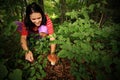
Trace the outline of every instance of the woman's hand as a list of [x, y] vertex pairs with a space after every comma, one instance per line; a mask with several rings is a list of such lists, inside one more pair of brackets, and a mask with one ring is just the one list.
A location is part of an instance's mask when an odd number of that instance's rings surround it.
[[33, 62], [34, 60], [33, 53], [30, 51], [25, 54], [25, 59], [29, 61], [29, 62]]

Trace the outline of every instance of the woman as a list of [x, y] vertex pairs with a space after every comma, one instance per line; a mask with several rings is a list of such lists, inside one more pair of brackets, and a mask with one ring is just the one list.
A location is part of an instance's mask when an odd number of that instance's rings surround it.
[[[29, 49], [28, 42], [28, 36], [31, 32], [36, 34], [36, 33], [38, 34], [39, 33], [41, 37], [51, 36], [50, 37], [50, 41], [52, 41], [56, 39], [51, 35], [54, 34], [53, 26], [52, 22], [48, 16], [49, 15], [45, 15], [41, 8], [40, 7], [40, 6], [35, 3], [31, 3], [33, 4], [28, 5], [26, 9], [26, 14], [23, 24], [21, 34], [21, 45], [23, 49], [25, 52], [25, 59], [29, 61], [29, 62], [33, 62], [34, 61], [33, 52]], [[55, 44], [51, 44], [50, 46], [51, 50], [50, 52], [51, 54], [55, 53], [55, 49], [56, 45]]]

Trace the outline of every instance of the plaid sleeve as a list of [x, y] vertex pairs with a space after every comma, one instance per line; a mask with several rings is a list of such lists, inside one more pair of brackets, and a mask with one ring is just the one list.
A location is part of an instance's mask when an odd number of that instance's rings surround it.
[[51, 20], [48, 16], [47, 14], [46, 16], [47, 20], [46, 25], [48, 30], [48, 34], [53, 34], [54, 33], [53, 24]]
[[27, 37], [28, 33], [28, 32], [23, 22], [22, 27], [21, 35], [26, 35]]

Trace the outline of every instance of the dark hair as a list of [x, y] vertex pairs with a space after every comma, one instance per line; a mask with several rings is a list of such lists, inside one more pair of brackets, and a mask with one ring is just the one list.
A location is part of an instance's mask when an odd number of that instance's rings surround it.
[[30, 18], [30, 14], [31, 14], [35, 12], [41, 13], [42, 17], [42, 20], [41, 25], [46, 25], [46, 17], [43, 11], [39, 5], [34, 2], [30, 4], [26, 7], [26, 15], [24, 21], [25, 25], [27, 28], [28, 29], [32, 30], [33, 28], [34, 26], [35, 28], [35, 24], [31, 22]]

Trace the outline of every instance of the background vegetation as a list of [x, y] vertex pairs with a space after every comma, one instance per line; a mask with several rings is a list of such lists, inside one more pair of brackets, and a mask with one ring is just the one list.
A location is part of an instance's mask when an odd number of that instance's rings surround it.
[[[119, 12], [120, 12], [119, 0], [100, 0], [102, 1], [94, 0], [40, 0], [0, 0], [0, 80], [44, 80], [42, 79], [46, 77], [47, 72], [46, 74], [45, 67], [46, 67], [48, 62], [46, 58], [49, 50], [49, 44], [48, 38], [43, 39], [35, 41], [34, 39], [31, 39], [31, 43], [35, 43], [32, 47], [34, 46], [34, 50], [35, 62], [32, 64], [24, 60], [24, 53], [21, 48], [20, 43], [20, 36], [19, 32], [16, 31], [17, 27], [15, 24], [15, 21], [22, 21], [24, 17], [25, 13], [25, 8], [28, 4], [33, 2], [34, 1], [38, 3], [43, 9], [51, 18], [53, 22], [55, 31], [56, 39], [55, 43], [57, 44], [57, 48], [56, 53], [61, 59], [66, 59], [70, 61], [70, 73], [74, 76], [75, 80], [119, 80], [120, 68], [120, 58], [119, 60], [120, 54], [119, 56], [120, 50], [120, 41], [119, 43], [120, 35], [119, 37], [120, 31], [120, 16]], [[64, 77], [60, 80], [73, 80], [71, 79], [67, 79]]]

